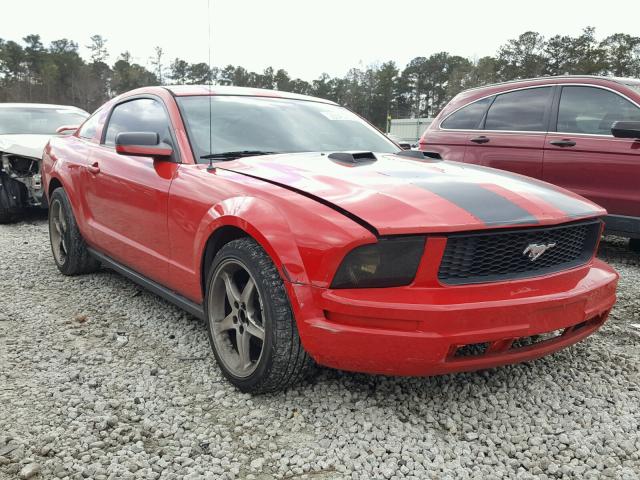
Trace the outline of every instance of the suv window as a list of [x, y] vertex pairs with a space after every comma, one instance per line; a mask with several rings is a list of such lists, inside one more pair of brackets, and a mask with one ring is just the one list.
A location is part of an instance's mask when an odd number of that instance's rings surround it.
[[478, 129], [487, 108], [492, 103], [494, 96], [482, 99], [481, 99], [463, 107], [451, 115], [442, 123], [441, 127], [448, 129]]
[[628, 120], [633, 121], [640, 121], [640, 109], [636, 106], [621, 96], [611, 91], [595, 87], [581, 86], [568, 86], [563, 87], [560, 100], [557, 125], [557, 131], [565, 133], [576, 133], [606, 135], [610, 135], [612, 124], [616, 121]]
[[117, 134], [124, 132], [155, 132], [159, 134], [160, 141], [172, 145], [169, 123], [166, 113], [161, 103], [153, 99], [143, 98], [128, 101], [120, 104], [115, 107], [109, 120], [104, 141], [104, 145], [114, 145]]
[[515, 91], [498, 95], [488, 111], [485, 126], [485, 130], [533, 131], [546, 131], [546, 116], [547, 108], [551, 101], [552, 93], [552, 87], [539, 87]]

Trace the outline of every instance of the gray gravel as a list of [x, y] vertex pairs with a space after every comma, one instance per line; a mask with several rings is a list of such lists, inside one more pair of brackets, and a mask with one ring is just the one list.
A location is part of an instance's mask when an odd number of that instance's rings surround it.
[[386, 378], [325, 370], [310, 383], [280, 395], [253, 397], [239, 393], [223, 380], [210, 352], [202, 323], [111, 272], [67, 279], [58, 273], [51, 258], [45, 219], [40, 215], [13, 226], [0, 226], [0, 478], [149, 479], [386, 478], [589, 478], [640, 479], [640, 255], [629, 253], [620, 239], [606, 239], [601, 253], [622, 275], [618, 304], [605, 328], [581, 344], [536, 362], [482, 372], [420, 379]]

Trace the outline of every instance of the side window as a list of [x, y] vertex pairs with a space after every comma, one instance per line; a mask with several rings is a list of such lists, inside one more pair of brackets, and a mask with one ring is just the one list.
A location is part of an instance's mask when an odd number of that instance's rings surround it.
[[493, 97], [489, 97], [474, 102], [458, 110], [447, 118], [445, 120], [441, 125], [442, 128], [451, 129], [478, 129], [487, 108], [493, 100]]
[[122, 132], [155, 132], [159, 134], [160, 141], [171, 145], [172, 143], [168, 119], [165, 111], [160, 102], [152, 99], [143, 98], [129, 101], [116, 105], [109, 120], [104, 141], [104, 145], [115, 145], [115, 139], [117, 135]]
[[533, 131], [546, 131], [546, 113], [552, 97], [552, 87], [540, 87], [515, 91], [499, 95], [488, 110], [485, 126], [485, 130]]
[[99, 123], [102, 111], [99, 109], [90, 116], [83, 124], [78, 133], [78, 136], [84, 139], [92, 139], [95, 137]]
[[594, 87], [580, 86], [567, 86], [562, 88], [558, 114], [557, 131], [565, 133], [576, 133], [606, 135], [610, 135], [612, 124], [616, 121], [640, 121], [640, 109], [629, 101], [614, 92]]

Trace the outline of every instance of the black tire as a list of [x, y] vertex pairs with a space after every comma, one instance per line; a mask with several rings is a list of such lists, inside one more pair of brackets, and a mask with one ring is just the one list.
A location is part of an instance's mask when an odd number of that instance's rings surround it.
[[[213, 260], [207, 279], [207, 289], [204, 304], [209, 341], [217, 362], [226, 378], [242, 392], [255, 394], [278, 391], [282, 391], [306, 378], [314, 371], [315, 363], [303, 348], [284, 284], [272, 260], [259, 244], [250, 238], [241, 238], [230, 242], [223, 246]], [[218, 268], [229, 262], [241, 263], [255, 281], [256, 287], [262, 303], [262, 324], [264, 328], [264, 337], [260, 358], [256, 360], [253, 373], [244, 377], [237, 377], [225, 364], [217, 350], [212, 331], [212, 315], [209, 302], [219, 302], [219, 299], [210, 298], [213, 281]]]
[[[90, 255], [85, 242], [79, 230], [69, 201], [64, 189], [58, 187], [53, 193], [50, 199], [49, 218], [49, 232], [52, 252], [56, 265], [61, 273], [70, 276], [93, 272], [99, 269], [100, 263]], [[61, 231], [59, 242], [55, 231], [55, 219], [59, 219], [60, 208], [62, 211], [66, 225]], [[64, 255], [58, 255], [55, 244], [60, 244], [64, 241]]]
[[640, 253], [640, 239], [638, 238], [633, 238], [629, 240], [629, 247], [633, 252]]
[[4, 208], [0, 205], [0, 224], [7, 224], [15, 222], [17, 219], [19, 212]]
[[0, 173], [0, 224], [6, 224], [16, 222], [23, 212], [23, 208], [21, 208], [26, 198], [26, 193], [24, 185], [12, 179], [5, 175]]

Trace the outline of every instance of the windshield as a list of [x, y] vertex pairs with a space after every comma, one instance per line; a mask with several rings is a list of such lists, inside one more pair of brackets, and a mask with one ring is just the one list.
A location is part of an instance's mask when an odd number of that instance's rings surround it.
[[82, 123], [87, 116], [85, 113], [73, 110], [50, 108], [24, 107], [8, 107], [6, 108], [0, 108], [0, 134], [37, 134], [52, 135], [56, 133], [56, 129], [64, 125], [78, 125]]
[[[207, 161], [199, 157], [210, 154], [222, 154], [226, 152], [271, 152], [282, 153], [326, 151], [370, 151], [384, 153], [393, 153], [399, 151], [397, 147], [374, 128], [351, 112], [341, 107], [317, 102], [276, 98], [241, 96], [190, 96], [177, 99], [197, 159], [201, 162]], [[210, 147], [210, 110], [211, 114], [211, 152]]]

